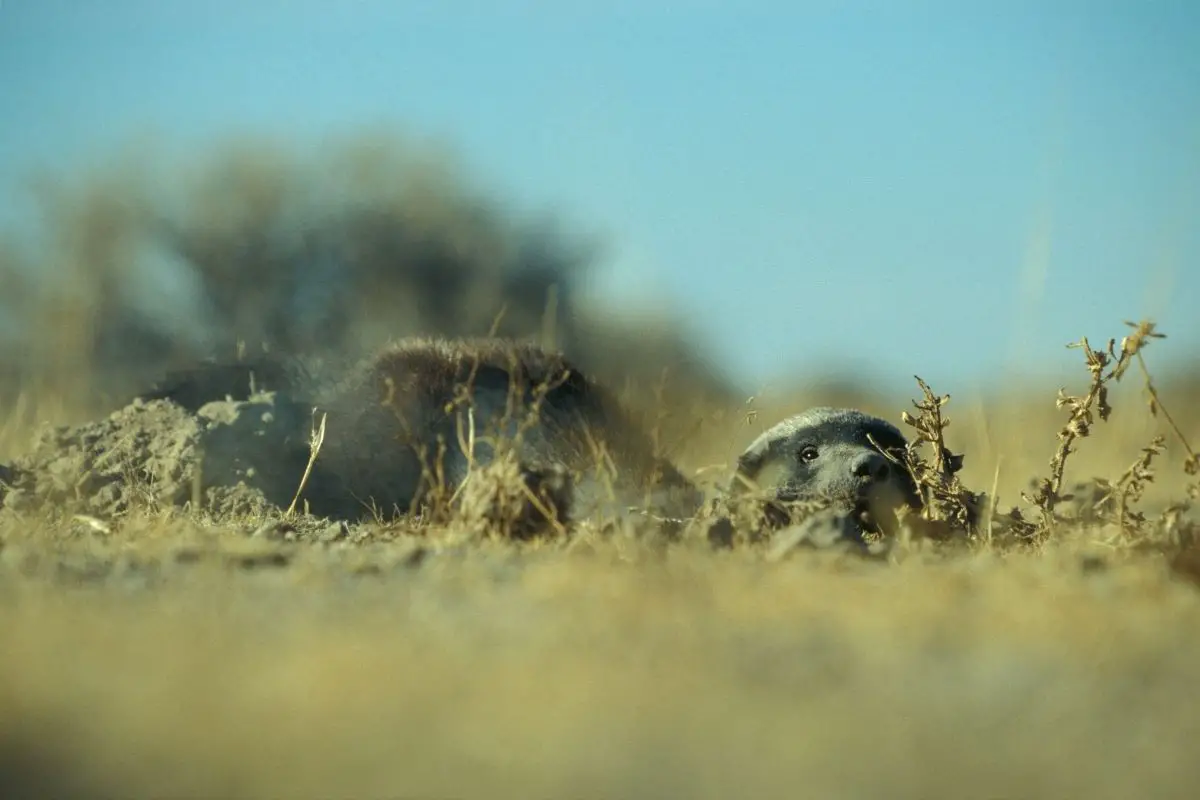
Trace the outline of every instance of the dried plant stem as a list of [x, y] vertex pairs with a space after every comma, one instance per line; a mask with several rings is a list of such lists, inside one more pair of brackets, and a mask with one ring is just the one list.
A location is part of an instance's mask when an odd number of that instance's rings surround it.
[[1132, 360], [1148, 343], [1149, 338], [1166, 338], [1154, 330], [1155, 324], [1149, 321], [1136, 323], [1126, 322], [1135, 332], [1121, 340], [1120, 351], [1116, 351], [1116, 341], [1110, 339], [1105, 349], [1097, 350], [1091, 347], [1086, 337], [1067, 347], [1083, 349], [1091, 380], [1087, 394], [1073, 397], [1060, 388], [1056, 402], [1057, 408], [1068, 408], [1070, 415], [1068, 421], [1058, 433], [1059, 444], [1050, 462], [1051, 474], [1039, 482], [1037, 492], [1031, 496], [1023, 494], [1023, 498], [1037, 506], [1042, 513], [1042, 532], [1046, 533], [1056, 520], [1055, 508], [1061, 502], [1072, 498], [1062, 493], [1066, 462], [1076, 441], [1089, 435], [1095, 416], [1106, 422], [1112, 410], [1108, 402], [1108, 383], [1121, 379]]
[[288, 508], [285, 513], [285, 517], [291, 518], [295, 513], [296, 506], [311, 474], [311, 470], [325, 439], [327, 414], [322, 414], [321, 421], [318, 428], [314, 430], [310, 440], [310, 455], [297, 490]]
[[1166, 407], [1162, 403], [1143, 357], [1139, 351], [1136, 356], [1139, 368], [1143, 376], [1144, 386], [1149, 396], [1149, 407], [1152, 415], [1156, 416], [1161, 412], [1175, 436], [1185, 450], [1187, 455], [1184, 465], [1185, 472], [1190, 475], [1195, 475], [1200, 469], [1200, 458], [1190, 444], [1180, 428]]

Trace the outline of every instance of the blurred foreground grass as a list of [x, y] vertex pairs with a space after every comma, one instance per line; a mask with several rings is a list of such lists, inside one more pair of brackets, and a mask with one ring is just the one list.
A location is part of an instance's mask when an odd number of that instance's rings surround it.
[[1200, 663], [1200, 595], [1155, 560], [1097, 547], [1085, 531], [1028, 554], [906, 552], [889, 566], [812, 553], [771, 564], [748, 552], [714, 553], [694, 545], [660, 549], [622, 539], [536, 547], [499, 544], [459, 548], [432, 535], [420, 560], [411, 542], [321, 547], [247, 546], [243, 534], [196, 531], [188, 522], [143, 521], [117, 541], [24, 527], [9, 519], [4, 532], [0, 629], [0, 718], [4, 718], [1, 788], [6, 796], [541, 797], [1193, 797], [1200, 771], [1194, 752], [1200, 717], [1194, 686]]

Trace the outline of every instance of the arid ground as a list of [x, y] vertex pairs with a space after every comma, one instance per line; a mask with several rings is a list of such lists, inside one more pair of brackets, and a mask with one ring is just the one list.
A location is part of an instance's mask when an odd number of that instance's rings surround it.
[[[571, 307], [570, 260], [549, 238], [510, 259], [543, 267], [518, 279], [481, 255], [510, 228], [480, 223], [431, 178], [394, 198], [370, 182], [383, 158], [375, 145], [343, 153], [344, 178], [363, 203], [317, 232], [335, 245], [369, 244], [345, 256], [359, 278], [326, 317], [293, 306], [310, 253], [279, 231], [292, 171], [234, 153], [202, 176], [179, 221], [149, 216], [134, 178], [109, 176], [54, 195], [43, 254], [75, 277], [51, 287], [28, 285], [15, 248], [6, 249], [7, 300], [25, 335], [5, 344], [0, 498], [0, 793], [12, 797], [483, 797], [1192, 798], [1200, 789], [1200, 558], [1195, 447], [1200, 440], [1200, 395], [1194, 375], [1157, 374], [1153, 365], [1172, 339], [1121, 340], [1140, 331], [1114, 321], [1112, 359], [1091, 376], [1083, 358], [1059, 405], [1053, 387], [1010, 384], [1006, 392], [969, 397], [943, 385], [946, 454], [929, 442], [918, 451], [932, 495], [928, 514], [872, 557], [837, 548], [788, 546], [788, 527], [764, 541], [716, 547], [700, 522], [671, 537], [651, 526], [580, 524], [567, 536], [516, 543], [469, 520], [338, 522], [282, 513], [291, 498], [253, 488], [273, 469], [269, 453], [233, 447], [263, 433], [277, 417], [236, 403], [215, 403], [202, 419], [165, 403], [131, 405], [122, 400], [154, 374], [206, 350], [255, 340], [295, 349], [367, 347], [377, 333], [486, 331], [497, 310], [469, 288], [486, 281], [512, 312], [510, 334], [548, 334], [546, 306]], [[908, 398], [795, 391], [750, 403], [709, 371], [678, 368], [658, 387], [662, 364], [699, 364], [667, 322], [650, 333], [604, 326], [581, 311], [552, 335], [600, 376], [628, 384], [630, 399], [688, 472], [715, 490], [740, 448], [784, 414], [821, 401], [860, 406], [888, 418], [914, 436], [923, 416]], [[116, 286], [134, 278], [120, 271], [150, 234], [163, 231], [208, 298], [205, 323], [151, 323]], [[648, 343], [637, 365], [615, 355], [634, 336]], [[360, 309], [350, 327], [320, 321], [345, 308]], [[966, 528], [949, 524], [963, 503], [977, 513]], [[259, 248], [231, 248], [249, 232], [263, 232]], [[277, 281], [272, 292], [248, 296], [245, 283]], [[212, 486], [213, 468], [244, 485]]]

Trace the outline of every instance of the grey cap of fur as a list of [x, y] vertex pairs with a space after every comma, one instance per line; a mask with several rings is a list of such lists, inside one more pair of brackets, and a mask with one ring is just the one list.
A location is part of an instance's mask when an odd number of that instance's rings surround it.
[[845, 430], [847, 435], [866, 427], [884, 430], [903, 440], [903, 434], [896, 426], [887, 421], [856, 409], [821, 406], [812, 408], [784, 419], [762, 433], [748, 445], [738, 460], [744, 467], [752, 469], [755, 462], [767, 454], [775, 443], [788, 440], [796, 434], [819, 425], [834, 424], [836, 428]]
[[[738, 457], [736, 468], [728, 486], [728, 491], [737, 494], [747, 491], [763, 491], [781, 498], [820, 495], [855, 496], [865, 492], [874, 496], [882, 486], [857, 471], [870, 457], [867, 452], [890, 449], [907, 441], [899, 429], [885, 420], [852, 408], [836, 408], [824, 406], [811, 408], [782, 420], [755, 438]], [[910, 481], [901, 471], [887, 467], [881, 459], [872, 469], [878, 475], [887, 474], [882, 483], [893, 487], [898, 495], [912, 496]], [[811, 465], [796, 460], [801, 444], [815, 444], [823, 456]], [[887, 459], [880, 454], [876, 458]]]

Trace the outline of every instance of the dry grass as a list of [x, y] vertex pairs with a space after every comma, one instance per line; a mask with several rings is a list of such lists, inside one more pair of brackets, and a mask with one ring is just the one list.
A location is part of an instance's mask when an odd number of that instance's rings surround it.
[[336, 558], [307, 554], [288, 567], [249, 576], [203, 562], [153, 594], [51, 589], [27, 581], [13, 588], [1, 627], [6, 648], [0, 701], [8, 735], [43, 749], [59, 775], [113, 796], [698, 796], [809, 796], [980, 797], [1191, 797], [1198, 772], [1191, 743], [1200, 729], [1192, 698], [1200, 615], [1193, 589], [1175, 584], [1150, 563], [1129, 563], [1086, 574], [1070, 550], [1002, 562], [991, 555], [873, 569], [796, 560], [769, 567], [750, 558], [689, 551], [656, 561], [609, 544], [587, 553], [473, 551], [442, 566], [433, 557], [420, 569], [385, 567], [386, 574], [348, 580]]
[[[6, 656], [0, 662], [0, 782], [10, 795], [380, 797], [676, 796], [955, 797], [1191, 797], [1200, 777], [1192, 743], [1200, 732], [1200, 705], [1191, 698], [1200, 658], [1200, 595], [1190, 580], [1194, 557], [1187, 503], [1195, 494], [1195, 458], [1182, 417], [1154, 390], [1154, 408], [1184, 461], [1170, 471], [1153, 458], [1164, 446], [1153, 434], [1139, 446], [1093, 427], [1089, 412], [1108, 419], [1108, 386], [1133, 373], [1152, 391], [1149, 368], [1125, 374], [1118, 365], [1143, 362], [1144, 337], [1107, 350], [1109, 362], [1085, 348], [1092, 381], [1082, 399], [1063, 394], [1058, 428], [1035, 453], [1003, 453], [1007, 463], [1042, 463], [1020, 524], [986, 491], [966, 493], [962, 455], [947, 443], [954, 403], [925, 386], [904, 420], [915, 434], [907, 461], [931, 498], [926, 520], [954, 524], [968, 508], [973, 530], [939, 543], [915, 537], [880, 563], [814, 550], [771, 561], [758, 546], [715, 552], [698, 539], [667, 542], [586, 528], [569, 538], [520, 542], [478, 536], [457, 518], [411, 533], [402, 526], [321, 544], [279, 542], [172, 514], [128, 518], [115, 528], [5, 514], [0, 529], [0, 636]], [[1081, 516], [1064, 486], [1103, 473], [1118, 499]], [[1148, 486], [1172, 502], [1149, 501]]]
[[[31, 257], [0, 244], [0, 278], [28, 341], [4, 341], [0, 463], [25, 446], [31, 421], [60, 421], [95, 412], [99, 389], [127, 382], [95, 373], [125, 367], [131, 339], [156, 342], [143, 361], [155, 368], [203, 340], [348, 338], [365, 340], [393, 324], [443, 333], [480, 333], [498, 310], [479, 298], [505, 298], [514, 334], [538, 333], [578, 355], [605, 378], [630, 368], [637, 409], [684, 470], [714, 484], [747, 441], [784, 415], [821, 402], [856, 406], [904, 424], [915, 443], [904, 461], [922, 483], [928, 510], [885, 559], [749, 544], [714, 550], [701, 536], [675, 540], [586, 526], [570, 535], [516, 542], [504, 536], [544, 487], [516, 486], [509, 462], [479, 473], [461, 514], [333, 531], [310, 542], [288, 541], [286, 524], [214, 524], [182, 512], [142, 511], [115, 522], [0, 510], [0, 793], [6, 796], [537, 797], [1194, 797], [1200, 784], [1200, 702], [1192, 699], [1200, 664], [1200, 548], [1194, 539], [1200, 412], [1194, 375], [1151, 377], [1158, 342], [1148, 323], [1098, 349], [1083, 341], [1084, 365], [1062, 394], [1020, 384], [973, 399], [920, 383], [916, 399], [798, 393], [741, 404], [688, 365], [687, 337], [607, 328], [581, 311], [570, 287], [571, 253], [521, 239], [420, 157], [400, 181], [390, 148], [365, 140], [304, 169], [254, 146], [225, 154], [166, 203], [123, 166], [75, 191], [61, 185], [47, 195], [50, 246], [34, 271], [12, 268]], [[146, 240], [189, 255], [218, 318], [208, 326], [183, 313], [183, 330], [132, 316], [119, 299]], [[300, 232], [317, 231], [317, 249], [361, 243], [346, 256], [355, 285], [306, 317], [292, 308], [319, 264]], [[35, 286], [18, 278], [48, 274], [53, 261], [69, 276], [61, 285]], [[348, 197], [345, 208], [307, 208], [312, 196]], [[513, 266], [540, 255], [542, 271], [514, 275]], [[443, 287], [435, 267], [449, 267], [460, 282]], [[173, 209], [164, 222], [147, 211]]]

